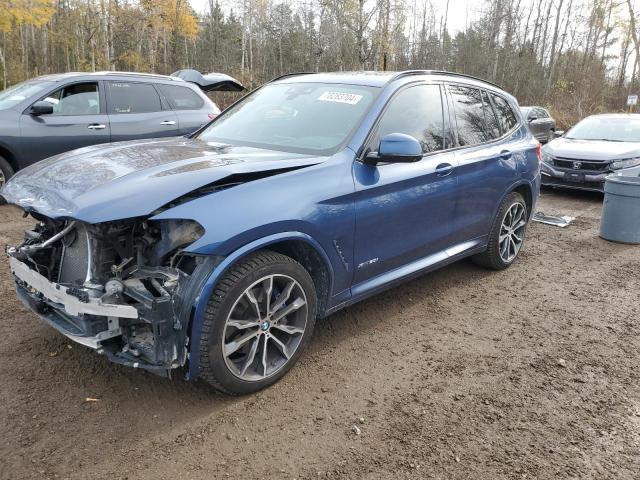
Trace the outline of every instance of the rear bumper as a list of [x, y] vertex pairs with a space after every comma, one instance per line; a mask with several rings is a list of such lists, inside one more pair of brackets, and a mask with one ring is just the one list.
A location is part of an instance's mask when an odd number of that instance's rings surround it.
[[573, 182], [565, 180], [565, 171], [557, 169], [546, 163], [542, 163], [541, 174], [541, 181], [543, 186], [549, 186], [581, 190], [603, 192], [605, 179], [611, 172], [605, 172], [598, 174], [594, 174], [584, 173], [584, 182]]

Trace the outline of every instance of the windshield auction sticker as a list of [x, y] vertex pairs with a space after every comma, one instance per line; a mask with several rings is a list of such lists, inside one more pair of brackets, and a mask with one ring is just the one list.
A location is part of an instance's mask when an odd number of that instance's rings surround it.
[[324, 101], [342, 103], [353, 105], [357, 104], [363, 97], [362, 95], [352, 94], [348, 93], [334, 92], [325, 92], [317, 99], [320, 101]]

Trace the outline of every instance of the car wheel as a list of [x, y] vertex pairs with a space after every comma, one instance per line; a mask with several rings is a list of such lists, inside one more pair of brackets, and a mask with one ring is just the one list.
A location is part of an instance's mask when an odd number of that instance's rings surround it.
[[[11, 166], [4, 158], [0, 156], [0, 189], [4, 185], [7, 180], [14, 174], [13, 168]], [[4, 198], [0, 195], [0, 205], [4, 205], [6, 202]]]
[[7, 180], [14, 174], [14, 170], [6, 159], [0, 156], [0, 187], [2, 187]]
[[306, 269], [292, 258], [270, 251], [261, 251], [242, 260], [230, 269], [214, 290], [207, 307], [200, 344], [200, 376], [215, 388], [224, 393], [235, 395], [252, 393], [276, 383], [296, 362], [311, 337], [315, 323], [317, 302], [314, 283]]
[[527, 206], [523, 196], [516, 192], [511, 192], [503, 201], [493, 225], [490, 235], [487, 250], [473, 257], [474, 262], [482, 266], [498, 270], [505, 269], [513, 263], [518, 255], [523, 245], [526, 231], [528, 215]]

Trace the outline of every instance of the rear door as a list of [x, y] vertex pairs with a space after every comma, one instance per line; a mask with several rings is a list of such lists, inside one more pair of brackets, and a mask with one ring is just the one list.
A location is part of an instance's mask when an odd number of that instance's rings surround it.
[[111, 142], [149, 138], [177, 136], [180, 132], [178, 117], [163, 100], [153, 84], [144, 82], [111, 80], [106, 82], [107, 86], [107, 94], [109, 109], [109, 119], [111, 126]]
[[102, 82], [96, 81], [90, 82], [77, 82], [66, 84], [38, 99], [53, 104], [53, 113], [46, 115], [35, 116], [30, 114], [30, 107], [25, 110], [20, 118], [20, 126], [23, 149], [22, 156], [25, 160], [25, 166], [45, 158], [74, 149], [101, 143], [108, 143], [110, 139], [109, 117], [106, 113], [105, 98]]
[[366, 148], [376, 151], [381, 138], [387, 134], [400, 133], [411, 135], [423, 145], [423, 160], [413, 163], [398, 163], [367, 165], [357, 161], [353, 164], [356, 193], [355, 269], [353, 283], [358, 284], [383, 273], [444, 250], [454, 243], [451, 219], [453, 215], [458, 182], [454, 153], [447, 150], [445, 130], [446, 106], [442, 101], [441, 86], [437, 84], [422, 84], [404, 88], [392, 98], [382, 114]]
[[518, 174], [517, 158], [525, 144], [517, 141], [522, 135], [516, 127], [518, 122], [507, 101], [495, 94], [472, 86], [451, 84], [448, 88], [453, 108], [459, 148], [456, 152], [460, 188], [454, 217], [457, 234], [462, 241], [478, 240], [488, 234], [498, 205], [507, 189], [512, 185]]
[[156, 85], [166, 101], [178, 117], [179, 127], [179, 133], [182, 135], [190, 134], [214, 118], [219, 112], [217, 106], [202, 94], [198, 94], [191, 88], [185, 85], [171, 84], [162, 84], [160, 83]]

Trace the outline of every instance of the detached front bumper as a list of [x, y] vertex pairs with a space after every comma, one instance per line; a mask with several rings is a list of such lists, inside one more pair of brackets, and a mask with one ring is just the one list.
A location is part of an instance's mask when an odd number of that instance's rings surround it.
[[542, 186], [551, 186], [558, 187], [591, 191], [603, 192], [605, 179], [612, 172], [608, 171], [600, 173], [591, 173], [582, 171], [559, 169], [543, 161], [541, 170], [542, 182]]

